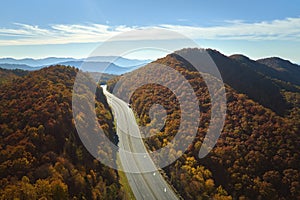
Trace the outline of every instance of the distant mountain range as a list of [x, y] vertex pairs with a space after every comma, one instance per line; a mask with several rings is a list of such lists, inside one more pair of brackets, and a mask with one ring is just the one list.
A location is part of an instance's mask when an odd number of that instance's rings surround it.
[[0, 58], [0, 64], [12, 64], [27, 65], [33, 67], [39, 67], [43, 66], [56, 64], [62, 62], [64, 62], [72, 60], [77, 60], [73, 58], [65, 58], [47, 57], [49, 58], [37, 59], [27, 58], [23, 59], [5, 58]]
[[12, 70], [16, 69], [20, 69], [28, 71], [31, 71], [41, 69], [41, 67], [32, 67], [25, 64], [14, 64], [0, 63], [0, 68], [6, 69], [10, 69]]
[[85, 59], [65, 58], [60, 58], [52, 57], [41, 59], [34, 59], [28, 58], [24, 59], [4, 58], [0, 58], [0, 67], [7, 69], [20, 69], [27, 70], [31, 71], [40, 69], [47, 66], [60, 64], [63, 65], [73, 66], [81, 69], [85, 71], [96, 72], [102, 72], [119, 75], [133, 70], [150, 62], [152, 60], [147, 60], [129, 59], [121, 57], [115, 56], [98, 56], [94, 57], [89, 57]]

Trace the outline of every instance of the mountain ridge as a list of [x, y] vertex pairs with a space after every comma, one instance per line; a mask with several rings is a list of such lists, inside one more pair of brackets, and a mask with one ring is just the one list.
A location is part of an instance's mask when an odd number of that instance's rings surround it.
[[87, 61], [110, 62], [117, 61], [116, 64], [124, 67], [128, 66], [141, 64], [146, 63], [148, 63], [152, 60], [146, 59], [148, 60], [138, 59], [130, 59], [119, 56], [90, 56], [92, 57], [82, 58], [62, 57], [50, 57], [35, 59], [31, 58], [27, 58], [17, 59], [10, 57], [4, 58], [0, 58], [0, 64], [21, 64], [28, 65], [33, 67], [49, 65], [53, 65], [58, 64], [62, 62], [73, 61]]
[[300, 71], [300, 66], [289, 61], [281, 58], [275, 57], [266, 58], [257, 60], [253, 60], [243, 55], [231, 55], [233, 56], [229, 56], [229, 58], [233, 59], [243, 64], [248, 66], [253, 69], [259, 73], [263, 74], [270, 77], [270, 78], [274, 78], [282, 81], [289, 82], [299, 85], [300, 85], [300, 79], [299, 81]]
[[[180, 117], [180, 105], [177, 101], [179, 97], [189, 98], [184, 85], [178, 82], [175, 76], [166, 75], [166, 84], [178, 86], [179, 94], [173, 92], [164, 85], [146, 84], [137, 89], [132, 86], [132, 81], [138, 85], [144, 81], [139, 79], [145, 76], [145, 80], [155, 80], [155, 77], [161, 77], [161, 70], [155, 70], [155, 64], [171, 67], [183, 76], [193, 88], [199, 102], [199, 107], [201, 114], [198, 119], [186, 119], [190, 122], [199, 120], [199, 124], [197, 134], [193, 142], [178, 160], [163, 169], [176, 189], [186, 199], [234, 199], [297, 199], [300, 195], [300, 168], [299, 164], [300, 154], [299, 149], [300, 139], [299, 134], [300, 126], [298, 117], [300, 113], [299, 104], [294, 104], [291, 112], [289, 103], [300, 102], [300, 92], [285, 91], [281, 84], [269, 77], [254, 70], [245, 58], [240, 61], [230, 58], [215, 50], [207, 50], [219, 69], [225, 84], [227, 100], [227, 112], [224, 126], [216, 145], [206, 157], [202, 159], [198, 158], [199, 151], [207, 134], [212, 108], [209, 92], [203, 78], [189, 62], [174, 53], [168, 55], [155, 61], [150, 64], [108, 82], [108, 88], [111, 92], [118, 81], [127, 80], [118, 85], [120, 89], [116, 95], [136, 89], [130, 98], [130, 104], [136, 115], [141, 126], [145, 127], [145, 134], [152, 133], [152, 137], [144, 138], [149, 151], [159, 150], [170, 144], [174, 145], [185, 141], [185, 137], [192, 137], [193, 126], [188, 124], [178, 133], [179, 128], [182, 124]], [[159, 111], [153, 115], [151, 111], [151, 105], [159, 104], [164, 107], [165, 113]], [[162, 153], [171, 157], [183, 152], [173, 149]], [[151, 126], [167, 113], [165, 122], [156, 127]], [[185, 49], [182, 51], [191, 51], [196, 54], [198, 50], [192, 49]], [[176, 133], [181, 136], [173, 144]], [[272, 104], [272, 108], [266, 103], [265, 98]], [[277, 112], [281, 105], [282, 113]], [[278, 104], [278, 94], [281, 100]], [[121, 98], [127, 95], [120, 95]]]
[[[230, 58], [216, 50], [208, 49], [207, 51], [215, 63], [219, 70], [223, 80], [225, 84], [227, 84], [234, 89], [240, 93], [245, 94], [250, 98], [258, 102], [265, 107], [271, 109], [275, 112], [280, 115], [284, 115], [288, 109], [288, 105], [285, 100], [283, 95], [281, 94], [280, 89], [273, 81], [269, 79], [263, 74], [259, 73], [253, 69], [253, 67], [246, 63], [241, 61]], [[243, 55], [242, 60], [244, 61], [250, 59]]]

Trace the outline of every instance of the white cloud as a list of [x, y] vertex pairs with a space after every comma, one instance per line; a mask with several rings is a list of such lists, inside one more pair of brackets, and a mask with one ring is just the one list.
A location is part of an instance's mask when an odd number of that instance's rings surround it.
[[174, 25], [162, 25], [162, 27], [182, 33], [192, 38], [214, 39], [247, 40], [295, 40], [300, 41], [300, 18], [288, 18], [284, 20], [276, 20], [269, 22], [250, 23], [246, 23], [241, 21], [227, 21], [227, 25], [222, 26], [206, 27], [197, 27]]
[[[178, 32], [193, 39], [204, 39], [227, 40], [285, 40], [300, 41], [300, 18], [287, 18], [282, 20], [265, 21], [253, 23], [249, 23], [238, 20], [228, 21], [224, 21], [224, 25], [211, 26], [207, 27], [195, 26], [190, 26], [163, 24], [157, 26], [145, 27], [131, 27], [122, 25], [118, 26], [111, 26], [107, 24], [87, 24], [83, 25], [75, 24], [71, 25], [65, 24], [58, 24], [52, 25], [47, 28], [42, 28], [37, 26], [15, 23], [16, 28], [0, 28], [0, 46], [19, 45], [30, 45], [53, 44], [83, 43], [98, 42], [102, 42], [118, 34], [133, 30], [151, 28], [161, 28]], [[175, 39], [173, 38], [168, 38], [168, 35], [161, 35], [157, 38], [157, 31], [153, 30], [147, 35], [141, 35], [137, 32], [133, 32], [130, 34], [125, 34], [124, 40], [152, 40]]]

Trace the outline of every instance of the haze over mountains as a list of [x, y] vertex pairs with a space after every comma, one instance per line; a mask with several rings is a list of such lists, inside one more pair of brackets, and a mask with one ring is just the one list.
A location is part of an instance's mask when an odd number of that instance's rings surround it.
[[4, 58], [0, 58], [0, 67], [7, 69], [20, 69], [27, 70], [31, 71], [40, 69], [51, 65], [55, 65], [59, 64], [63, 65], [72, 66], [79, 68], [84, 64], [83, 70], [87, 71], [96, 72], [103, 72], [113, 74], [117, 74], [117, 75], [131, 71], [141, 66], [151, 62], [151, 60], [147, 60], [129, 59], [121, 57], [113, 56], [97, 56], [93, 57], [89, 57], [84, 59], [66, 58], [62, 58], [50, 57], [42, 59], [36, 59], [28, 58], [24, 59]]
[[[97, 56], [95, 57], [89, 57], [85, 59], [65, 58], [51, 57], [40, 59], [25, 58], [25, 59], [4, 58], [0, 58], [0, 67], [6, 69], [19, 69], [31, 71], [40, 69], [47, 66], [61, 64], [59, 65], [73, 66], [77, 68], [81, 68], [84, 62], [84, 70], [92, 72], [103, 72], [118, 75], [128, 72], [132, 71], [151, 62], [152, 60], [147, 60], [131, 59], [115, 56]], [[265, 58], [254, 61], [246, 56], [239, 54], [229, 56], [229, 58], [238, 62], [243, 65], [250, 67], [256, 71], [260, 73], [264, 73], [269, 76], [285, 81], [299, 84], [300, 80], [297, 71], [300, 66], [284, 59], [276, 57]], [[212, 55], [214, 50], [209, 50]]]

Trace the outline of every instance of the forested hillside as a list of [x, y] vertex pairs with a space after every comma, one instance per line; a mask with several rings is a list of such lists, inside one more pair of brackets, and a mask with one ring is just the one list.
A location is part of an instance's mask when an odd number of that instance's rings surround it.
[[271, 72], [272, 70], [273, 74], [273, 75], [270, 76], [287, 82], [295, 83], [294, 84], [300, 85], [299, 75], [300, 75], [299, 69], [300, 67], [299, 65], [291, 63], [290, 61], [286, 60], [276, 57], [272, 57], [270, 58], [260, 59], [256, 61], [270, 68], [269, 71]]
[[[15, 78], [13, 82], [3, 83], [0, 88], [0, 199], [122, 199], [122, 192], [118, 176], [117, 171], [109, 168], [103, 165], [89, 154], [81, 142], [76, 131], [74, 124], [71, 107], [72, 99], [72, 89], [77, 71], [74, 67], [53, 66], [37, 71], [31, 72], [25, 77]], [[113, 119], [112, 114], [100, 87], [99, 86], [96, 98], [96, 110], [99, 123], [107, 134], [114, 138]]]
[[[289, 104], [282, 93], [282, 88], [272, 79], [277, 77], [278, 73], [273, 73], [266, 69], [270, 69], [270, 68], [261, 64], [251, 60], [244, 56], [234, 56], [228, 57], [215, 50], [210, 50], [209, 48], [208, 52], [216, 64], [222, 76], [224, 82], [235, 90], [240, 93], [245, 94], [250, 98], [267, 108], [271, 109], [277, 114], [282, 116], [288, 113], [289, 108]], [[277, 79], [281, 80], [285, 81], [285, 79]]]
[[[171, 54], [150, 64], [162, 64], [170, 67], [181, 73], [189, 82], [198, 98], [201, 115], [198, 120], [200, 121], [196, 138], [182, 157], [164, 169], [172, 183], [185, 199], [287, 199], [300, 199], [300, 180], [300, 137], [299, 108], [300, 96], [299, 87], [256, 71], [249, 64], [223, 55], [216, 51], [208, 50], [217, 65], [226, 84], [227, 106], [227, 112], [225, 124], [221, 135], [212, 151], [203, 159], [198, 159], [198, 153], [207, 130], [211, 113], [211, 103], [207, 87], [203, 79], [189, 63], [175, 54]], [[167, 111], [167, 117], [165, 125], [161, 130], [149, 129], [155, 134], [144, 140], [149, 150], [153, 151], [166, 146], [172, 140], [178, 129], [180, 120], [180, 106], [176, 97], [168, 88], [154, 84], [148, 84], [135, 91], [131, 98], [131, 103], [140, 124], [151, 127], [151, 119], [149, 115], [149, 109], [154, 104], [162, 104]], [[159, 75], [160, 71], [156, 71], [148, 65], [131, 73], [131, 81], [139, 82], [142, 77], [152, 78]], [[110, 91], [121, 77], [108, 81]], [[184, 130], [184, 134], [189, 138], [190, 131], [188, 125]], [[197, 55], [197, 49], [185, 49], [181, 51], [189, 51]], [[169, 156], [171, 157], [181, 152], [170, 152]], [[131, 88], [130, 84], [120, 87]], [[180, 88], [183, 92], [186, 88]], [[162, 116], [158, 112], [157, 117]]]
[[10, 82], [8, 81], [12, 81], [15, 77], [16, 78], [24, 76], [28, 74], [28, 71], [26, 71], [18, 69], [10, 70], [6, 69], [2, 69], [0, 65], [0, 84]]

